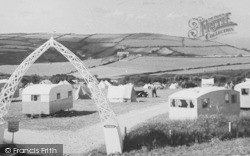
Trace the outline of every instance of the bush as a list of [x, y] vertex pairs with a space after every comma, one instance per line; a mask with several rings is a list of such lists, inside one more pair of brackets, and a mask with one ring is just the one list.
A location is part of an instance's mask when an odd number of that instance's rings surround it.
[[72, 79], [73, 80], [77, 79], [72, 75], [60, 74], [55, 75], [51, 76], [50, 81], [54, 84], [56, 84], [60, 82], [61, 81], [67, 80], [68, 82], [72, 84], [73, 83]]
[[[172, 147], [183, 145], [189, 146], [195, 143], [199, 143], [208, 142], [212, 140], [213, 138], [217, 138], [221, 140], [226, 140], [234, 138], [243, 137], [250, 137], [250, 129], [249, 127], [250, 123], [250, 119], [244, 118], [239, 118], [235, 116], [228, 117], [218, 116], [211, 116], [209, 117], [203, 116], [196, 120], [174, 121], [167, 121], [163, 123], [162, 122], [156, 123], [151, 123], [140, 127], [130, 132], [129, 134], [125, 136], [124, 145], [124, 151], [138, 150], [144, 148], [151, 150], [157, 148], [168, 146], [174, 146]], [[232, 122], [232, 127], [231, 132], [228, 131], [228, 122]]]
[[32, 75], [28, 76], [23, 76], [22, 81], [21, 79], [21, 83], [23, 83], [25, 85], [29, 83], [38, 84], [42, 79], [42, 77], [38, 75]]

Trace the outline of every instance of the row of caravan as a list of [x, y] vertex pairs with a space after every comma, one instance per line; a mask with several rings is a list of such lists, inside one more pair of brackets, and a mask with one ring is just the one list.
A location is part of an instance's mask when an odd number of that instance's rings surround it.
[[[72, 85], [66, 81], [62, 81], [57, 84], [47, 83], [49, 82], [43, 83], [30, 85], [23, 89], [22, 94], [22, 108], [23, 114], [51, 114], [57, 112], [61, 110], [69, 109], [73, 107], [73, 100], [82, 99], [91, 99], [91, 93], [88, 87], [84, 83], [80, 84]], [[128, 85], [113, 86], [109, 85], [107, 92], [107, 99], [111, 102], [132, 102], [136, 101], [136, 97], [134, 88], [134, 84], [126, 84]]]

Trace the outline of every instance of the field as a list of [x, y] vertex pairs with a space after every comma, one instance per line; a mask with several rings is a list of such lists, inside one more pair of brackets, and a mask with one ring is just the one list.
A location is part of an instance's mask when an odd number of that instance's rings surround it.
[[[217, 42], [209, 41], [196, 40], [183, 37], [171, 36], [159, 34], [141, 33], [136, 34], [54, 34], [54, 38], [60, 42], [82, 59], [95, 58], [99, 58], [114, 57], [118, 51], [127, 51], [131, 54], [137, 54], [139, 53], [143, 55], [176, 56], [186, 57], [187, 56], [218, 56], [216, 57], [225, 56], [237, 56], [242, 55], [246, 56], [250, 54], [249, 50], [240, 48]], [[7, 65], [14, 65], [22, 63], [18, 56], [12, 55], [11, 57], [7, 54], [13, 52], [19, 53], [20, 51], [22, 59], [26, 56], [41, 45], [47, 40], [51, 37], [51, 34], [43, 33], [26, 34], [0, 34], [0, 52], [4, 55], [5, 59], [1, 60], [0, 64]], [[48, 60], [54, 62], [61, 62], [65, 60], [61, 57], [57, 57], [51, 58], [48, 53], [45, 53], [45, 59], [40, 60], [41, 63], [48, 62]], [[28, 47], [25, 50], [24, 47]]]
[[[214, 58], [208, 58], [198, 57], [192, 58], [188, 57], [184, 58], [178, 57], [162, 57], [144, 56], [142, 57], [135, 57], [132, 59], [127, 59], [115, 62], [107, 65], [103, 65], [103, 59], [95, 59], [87, 60], [83, 61], [86, 66], [91, 68], [90, 70], [92, 74], [96, 75], [100, 78], [114, 78], [127, 75], [140, 74], [147, 73], [155, 75], [167, 74], [191, 74], [208, 72], [215, 71], [225, 70], [242, 69], [250, 69], [250, 57], [236, 57]], [[68, 62], [64, 62], [60, 63], [37, 63], [32, 66], [25, 75], [30, 75], [37, 74], [43, 76], [49, 76], [57, 74], [65, 74], [69, 73], [77, 77], [80, 77], [75, 68]], [[0, 73], [11, 74], [17, 67], [17, 65], [0, 65]], [[50, 69], [49, 71], [46, 69]]]
[[[76, 71], [75, 67], [69, 62], [63, 62], [59, 63], [37, 63], [33, 64], [27, 72], [26, 75], [31, 75], [36, 74], [42, 76], [46, 75], [47, 76], [51, 76], [57, 74], [65, 74]], [[18, 66], [16, 65], [3, 65], [1, 66], [0, 67], [0, 73], [12, 74], [14, 71]], [[87, 60], [83, 61], [85, 66], [88, 67], [97, 66], [102, 64], [102, 59], [90, 59], [92, 60]], [[48, 70], [49, 69], [51, 70]]]
[[162, 73], [156, 74], [153, 75], [171, 74], [180, 74], [178, 75], [187, 74], [194, 74], [205, 73], [212, 72], [216, 73], [218, 71], [227, 71], [242, 70], [246, 70], [250, 69], [250, 64], [243, 64], [239, 65], [229, 65], [225, 66], [211, 67], [206, 68], [192, 69], [188, 70], [174, 71]]

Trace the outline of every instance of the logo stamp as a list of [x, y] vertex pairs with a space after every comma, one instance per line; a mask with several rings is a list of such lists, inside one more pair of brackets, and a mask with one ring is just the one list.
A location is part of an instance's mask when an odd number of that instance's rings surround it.
[[234, 32], [234, 27], [237, 26], [237, 23], [232, 22], [229, 16], [232, 14], [230, 12], [228, 13], [221, 14], [207, 19], [201, 18], [203, 17], [194, 18], [190, 19], [188, 23], [188, 24], [191, 29], [188, 33], [188, 37], [191, 38], [195, 39], [198, 38], [203, 38], [203, 37], [208, 40], [216, 38], [218, 36], [228, 34]]
[[5, 148], [5, 153], [7, 154], [11, 153], [11, 148]]
[[7, 147], [3, 150], [5, 151], [0, 151], [0, 155], [6, 154], [17, 155], [38, 155], [55, 156], [63, 156], [63, 144], [19, 144], [18, 147]]

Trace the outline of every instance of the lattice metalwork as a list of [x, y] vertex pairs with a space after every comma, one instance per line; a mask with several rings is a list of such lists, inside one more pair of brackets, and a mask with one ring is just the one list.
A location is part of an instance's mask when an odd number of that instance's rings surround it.
[[97, 106], [98, 111], [102, 122], [105, 125], [111, 125], [118, 126], [118, 122], [117, 122], [115, 114], [111, 108], [109, 103], [105, 95], [102, 90], [98, 87], [98, 82], [96, 79], [89, 71], [84, 65], [82, 61], [72, 52], [64, 46], [58, 42], [53, 39], [53, 37], [48, 41], [46, 42], [28, 56], [18, 67], [11, 76], [8, 81], [3, 88], [0, 94], [0, 122], [3, 123], [5, 122], [4, 118], [8, 112], [8, 108], [15, 91], [17, 87], [23, 76], [33, 63], [45, 52], [51, 47], [53, 47], [56, 49], [69, 60], [72, 64], [78, 71], [82, 77], [85, 81], [87, 83], [92, 95], [92, 98]]

